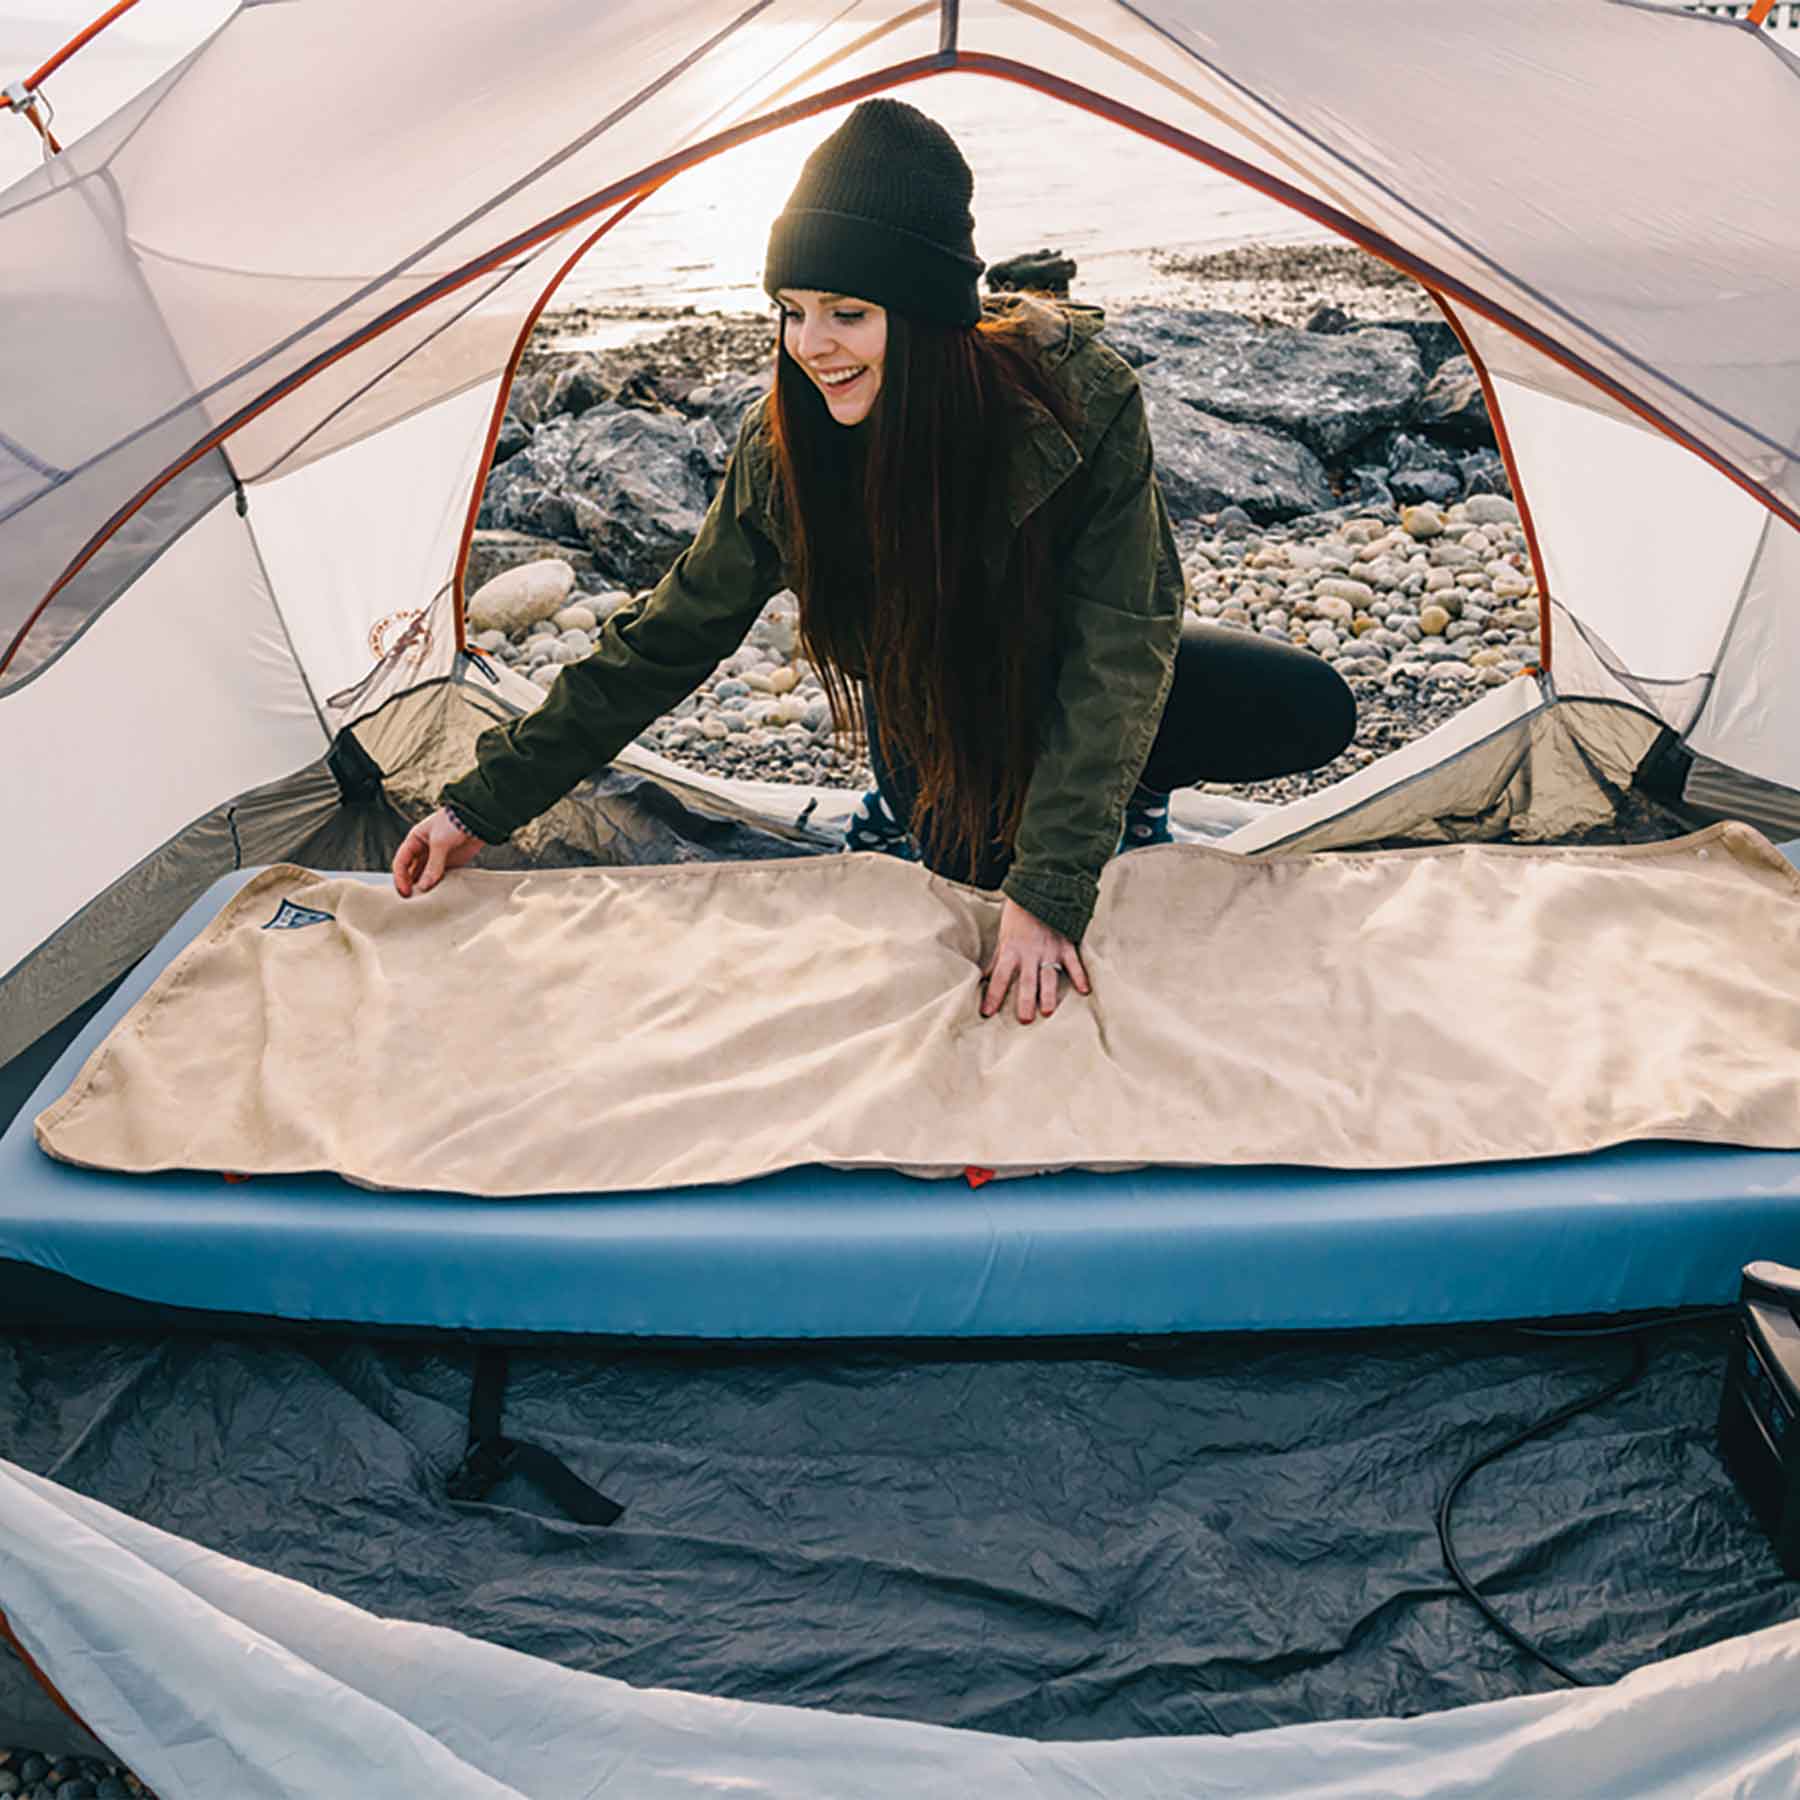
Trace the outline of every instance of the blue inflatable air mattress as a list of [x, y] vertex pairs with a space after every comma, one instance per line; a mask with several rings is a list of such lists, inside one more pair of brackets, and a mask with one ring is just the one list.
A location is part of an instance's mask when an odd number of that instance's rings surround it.
[[228, 1183], [216, 1175], [115, 1176], [59, 1164], [36, 1148], [31, 1123], [157, 975], [255, 870], [215, 882], [91, 1019], [0, 1139], [0, 1302], [18, 1319], [64, 1308], [89, 1323], [144, 1316], [143, 1306], [268, 1320], [501, 1334], [572, 1333], [684, 1339], [1007, 1337], [1439, 1324], [1721, 1304], [1734, 1298], [1740, 1265], [1759, 1256], [1800, 1263], [1800, 1154], [1652, 1144], [1551, 1161], [1374, 1173], [1279, 1167], [1061, 1173], [984, 1185], [808, 1167], [729, 1187], [531, 1201], [379, 1194], [321, 1175]]

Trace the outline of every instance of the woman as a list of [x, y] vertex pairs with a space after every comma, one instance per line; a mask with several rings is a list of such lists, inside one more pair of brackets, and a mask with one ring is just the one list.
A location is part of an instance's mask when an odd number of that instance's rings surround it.
[[840, 734], [864, 722], [878, 785], [851, 829], [850, 845], [914, 852], [939, 873], [1003, 893], [995, 956], [982, 974], [980, 1012], [991, 1017], [1016, 984], [1019, 1021], [1055, 1011], [1061, 974], [1089, 993], [1079, 950], [1106, 860], [1127, 843], [1167, 841], [1168, 790], [1204, 780], [1251, 780], [1318, 766], [1350, 741], [1355, 707], [1343, 680], [1310, 653], [1185, 621], [1185, 590], [1133, 371], [1097, 338], [1098, 313], [1026, 299], [981, 308], [968, 167], [943, 128], [904, 102], [866, 100], [813, 153], [771, 233], [764, 282], [782, 311], [774, 389], [746, 415], [721, 488], [695, 541], [645, 600], [612, 615], [591, 656], [564, 668], [538, 710], [479, 739], [477, 768], [442, 790], [440, 810], [409, 833], [392, 866], [398, 892], [423, 891], [544, 809], [692, 691], [742, 641], [768, 597], [786, 583], [799, 597], [801, 650], [819, 674]]

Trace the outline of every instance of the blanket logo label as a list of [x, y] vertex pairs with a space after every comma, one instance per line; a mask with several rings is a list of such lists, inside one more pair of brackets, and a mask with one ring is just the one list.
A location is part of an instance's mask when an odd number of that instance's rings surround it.
[[284, 899], [275, 916], [261, 928], [265, 930], [287, 930], [298, 929], [327, 922], [335, 922], [335, 915], [326, 911], [299, 905], [290, 900]]

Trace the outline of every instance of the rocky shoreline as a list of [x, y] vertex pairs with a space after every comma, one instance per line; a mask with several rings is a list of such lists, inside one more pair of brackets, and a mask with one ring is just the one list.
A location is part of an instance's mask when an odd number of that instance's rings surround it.
[[[1103, 336], [1138, 370], [1194, 614], [1224, 629], [1252, 630], [1327, 658], [1349, 681], [1360, 702], [1357, 738], [1342, 758], [1320, 771], [1228, 790], [1249, 799], [1283, 800], [1329, 784], [1439, 724], [1481, 693], [1529, 670], [1537, 656], [1537, 597], [1526, 546], [1472, 367], [1428, 296], [1405, 276], [1346, 246], [1252, 246], [1158, 266], [1188, 283], [1193, 302], [1109, 306]], [[545, 317], [522, 363], [485, 493], [468, 576], [470, 640], [541, 685], [589, 650], [610, 613], [650, 587], [699, 527], [745, 410], [766, 387], [774, 342], [771, 320], [671, 311], [658, 334], [616, 349], [567, 349], [605, 317], [588, 308]], [[870, 783], [866, 762], [833, 740], [822, 687], [796, 650], [795, 598], [783, 592], [700, 690], [646, 730], [639, 742], [673, 761], [717, 775], [861, 788]]]
[[0, 1795], [13, 1800], [114, 1800], [155, 1800], [155, 1796], [129, 1771], [116, 1764], [96, 1760], [48, 1755], [28, 1749], [0, 1747]]

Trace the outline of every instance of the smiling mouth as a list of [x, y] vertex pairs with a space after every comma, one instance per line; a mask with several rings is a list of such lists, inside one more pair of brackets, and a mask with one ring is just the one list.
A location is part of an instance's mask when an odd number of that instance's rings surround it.
[[830, 390], [845, 388], [866, 372], [866, 364], [852, 371], [827, 374], [821, 372], [814, 375], [820, 384]]

